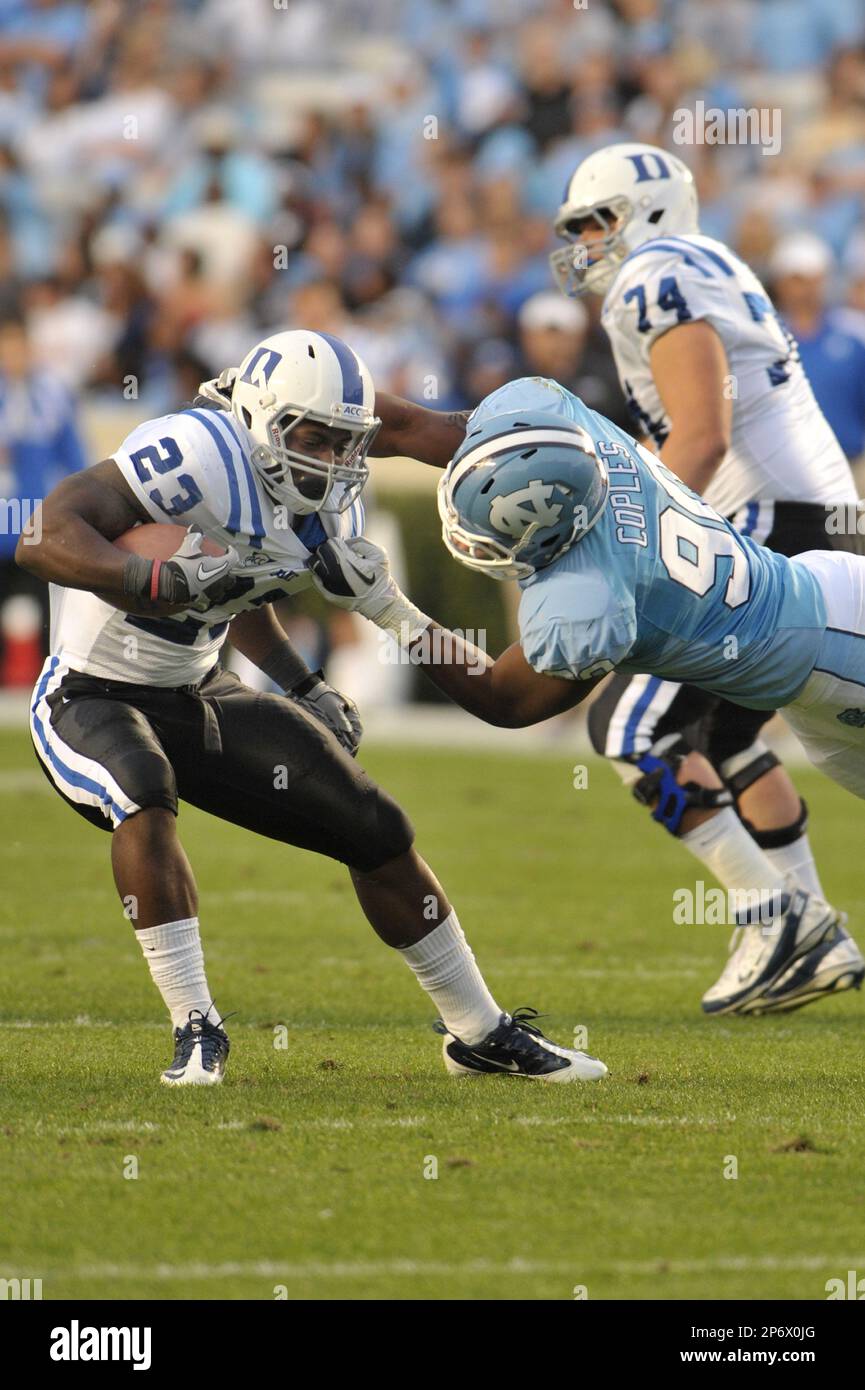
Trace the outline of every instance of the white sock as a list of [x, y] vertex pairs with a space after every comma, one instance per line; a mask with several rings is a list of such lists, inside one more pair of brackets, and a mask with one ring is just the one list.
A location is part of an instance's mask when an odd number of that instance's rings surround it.
[[[195, 917], [159, 925], [136, 932], [153, 979], [170, 1013], [173, 1026], [183, 1028], [187, 1022], [190, 1010], [197, 1009], [206, 1015], [213, 1003], [206, 979], [204, 961], [199, 932], [199, 919]], [[209, 1018], [215, 1022], [219, 1021], [218, 1013], [214, 1008]]]
[[825, 898], [807, 833], [803, 833], [797, 840], [786, 846], [765, 850], [764, 852], [778, 873], [791, 875], [798, 887], [821, 898]]
[[710, 819], [680, 837], [682, 844], [704, 864], [721, 884], [728, 890], [770, 892], [783, 887], [783, 874], [748, 833], [732, 806], [726, 806]]
[[453, 910], [448, 917], [419, 942], [399, 950], [402, 956], [413, 971], [421, 987], [430, 995], [450, 1033], [470, 1045], [477, 1044], [498, 1026], [503, 1011], [490, 994]]

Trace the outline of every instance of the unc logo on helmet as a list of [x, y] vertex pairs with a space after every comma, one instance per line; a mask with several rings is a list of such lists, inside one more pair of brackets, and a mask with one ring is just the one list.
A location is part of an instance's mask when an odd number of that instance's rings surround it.
[[525, 579], [555, 560], [590, 530], [604, 511], [608, 493], [607, 469], [587, 431], [558, 412], [539, 411], [490, 417], [470, 431], [442, 477], [438, 489], [438, 504], [443, 526], [443, 540], [450, 553], [462, 563], [492, 577]]
[[561, 503], [552, 504], [550, 500], [555, 490], [555, 485], [547, 485], [539, 478], [533, 480], [525, 487], [513, 492], [495, 497], [490, 507], [490, 521], [494, 528], [519, 540], [530, 525], [546, 527], [554, 526], [559, 519], [563, 508]]

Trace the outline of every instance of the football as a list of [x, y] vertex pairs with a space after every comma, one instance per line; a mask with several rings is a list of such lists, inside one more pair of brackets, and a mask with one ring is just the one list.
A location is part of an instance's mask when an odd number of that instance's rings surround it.
[[[169, 523], [142, 523], [121, 534], [113, 542], [119, 549], [153, 560], [169, 560], [180, 548], [187, 530], [185, 526]], [[134, 603], [125, 599], [118, 603], [118, 595], [98, 590], [96, 596], [106, 603], [123, 611], [147, 612]], [[202, 553], [209, 556], [218, 556], [226, 553], [226, 547], [203, 535], [201, 542]]]
[[[114, 544], [121, 549], [148, 559], [168, 560], [173, 556], [182, 544], [187, 528], [176, 524], [145, 523], [130, 529], [115, 539]], [[202, 552], [207, 555], [218, 556], [226, 553], [226, 547], [204, 536], [201, 543]]]

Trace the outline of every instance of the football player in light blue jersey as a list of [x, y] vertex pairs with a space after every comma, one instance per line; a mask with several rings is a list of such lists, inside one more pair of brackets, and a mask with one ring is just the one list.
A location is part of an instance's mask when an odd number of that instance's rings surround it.
[[[444, 543], [459, 561], [492, 577], [516, 579], [523, 590], [519, 611], [520, 641], [492, 662], [445, 632], [428, 641], [437, 624], [416, 609], [393, 582], [384, 552], [365, 541], [337, 538], [320, 546], [311, 564], [317, 583], [331, 599], [404, 636], [434, 683], [464, 708], [493, 724], [517, 727], [533, 724], [577, 705], [611, 670], [633, 671], [691, 683], [755, 709], [782, 708], [813, 762], [858, 795], [865, 797], [865, 558], [838, 552], [810, 552], [792, 561], [745, 538], [637, 442], [550, 380], [528, 379], [508, 384], [484, 400], [469, 420], [468, 433], [438, 484]], [[801, 890], [781, 875], [754, 840], [745, 835], [735, 888], [762, 907], [760, 923], [744, 918], [741, 939], [720, 979], [703, 997], [705, 1012], [723, 1013], [772, 1004], [775, 986], [814, 948], [838, 935], [838, 914], [816, 894]], [[682, 753], [663, 744], [634, 759], [639, 793], [663, 824], [686, 831], [713, 823], [722, 835], [735, 815], [730, 792], [700, 752]], [[434, 664], [436, 651], [455, 655], [450, 664]]]
[[[649, 438], [666, 466], [744, 534], [787, 557], [816, 549], [863, 551], [857, 532], [827, 527], [827, 517], [856, 502], [851, 469], [803, 371], [796, 342], [780, 320], [762, 283], [731, 248], [700, 232], [697, 191], [690, 169], [674, 152], [641, 143], [616, 142], [585, 157], [570, 178], [553, 226], [564, 244], [549, 257], [558, 285], [567, 296], [596, 295], [623, 392], [641, 435]], [[785, 768], [760, 735], [773, 711], [750, 709], [700, 687], [622, 668], [606, 684], [588, 711], [588, 731], [594, 750], [611, 761], [626, 785], [633, 787], [635, 759], [661, 743], [684, 756], [693, 748], [704, 754], [730, 792], [738, 815], [682, 833], [686, 846], [728, 888], [734, 889], [748, 833], [780, 872], [791, 874], [800, 887], [823, 896], [808, 833], [808, 811]], [[865, 960], [842, 925], [836, 938], [820, 945], [773, 992], [772, 1010], [782, 1010], [835, 991], [865, 975]]]

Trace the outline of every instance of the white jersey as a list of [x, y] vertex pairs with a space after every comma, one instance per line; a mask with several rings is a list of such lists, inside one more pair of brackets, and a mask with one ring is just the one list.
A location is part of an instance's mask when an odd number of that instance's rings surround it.
[[233, 590], [216, 608], [153, 618], [124, 613], [88, 592], [51, 585], [51, 653], [57, 669], [69, 669], [100, 678], [167, 687], [197, 684], [214, 665], [235, 614], [269, 603], [309, 586], [313, 579], [306, 565], [312, 551], [328, 537], [361, 535], [364, 511], [358, 500], [342, 515], [332, 511], [292, 518], [270, 500], [248, 458], [255, 442], [241, 424], [224, 411], [202, 406], [148, 421], [131, 432], [113, 456], [123, 476], [154, 522], [199, 526], [211, 540], [236, 547], [242, 568]]
[[750, 269], [723, 244], [700, 234], [659, 237], [638, 247], [624, 261], [605, 298], [601, 320], [608, 335], [623, 392], [640, 427], [660, 448], [671, 426], [651, 373], [650, 348], [660, 336], [680, 323], [706, 320], [721, 338], [727, 358], [732, 402], [731, 446], [704, 493], [705, 500], [727, 518], [751, 504], [776, 501], [834, 504], [856, 501], [856, 491], [845, 455], [818, 405], [800, 363], [796, 341], [780, 322], [763, 286]]

